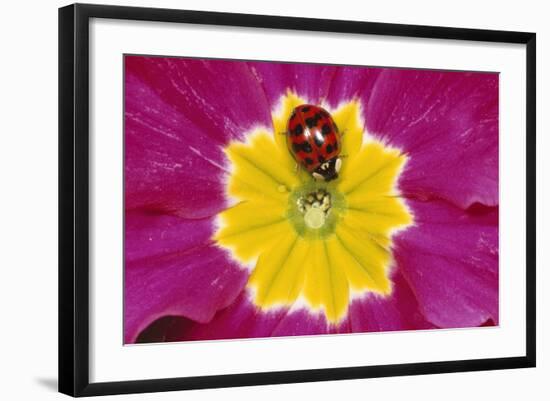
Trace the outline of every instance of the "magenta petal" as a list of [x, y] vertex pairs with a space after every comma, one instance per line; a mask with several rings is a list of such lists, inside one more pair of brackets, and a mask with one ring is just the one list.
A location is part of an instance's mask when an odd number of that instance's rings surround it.
[[431, 323], [443, 328], [478, 326], [491, 319], [498, 324], [498, 208], [475, 208], [465, 212], [447, 203], [439, 201], [422, 202], [411, 199], [408, 203], [415, 217], [415, 226], [401, 233], [396, 237], [394, 257], [416, 296], [423, 314]]
[[319, 314], [313, 315], [304, 310], [290, 312], [284, 308], [267, 311], [262, 310], [253, 304], [248, 293], [244, 290], [235, 303], [217, 314], [212, 321], [206, 324], [199, 324], [187, 325], [183, 331], [176, 336], [179, 340], [231, 339], [244, 338], [324, 334], [328, 333], [328, 326], [324, 317]]
[[327, 323], [327, 321], [323, 314], [311, 314], [307, 309], [301, 309], [296, 311], [290, 312], [283, 316], [272, 332], [272, 336], [292, 336], [309, 335], [328, 334], [330, 331], [330, 327]]
[[410, 70], [386, 69], [378, 77], [365, 111], [365, 118], [369, 132], [400, 148], [410, 156], [406, 169], [400, 181], [402, 193], [428, 199], [441, 198], [452, 202], [459, 207], [466, 208], [475, 203], [493, 206], [498, 204], [498, 74], [487, 73], [444, 72]]
[[417, 301], [408, 283], [405, 281], [400, 272], [396, 272], [392, 275], [393, 289], [391, 295], [386, 297], [382, 297], [374, 295], [367, 295], [354, 300], [351, 305], [348, 320], [347, 331], [345, 326], [340, 328], [340, 332], [374, 332], [404, 330], [413, 330], [434, 328], [435, 326], [427, 321], [420, 311]]
[[230, 339], [237, 338], [269, 337], [285, 312], [279, 311], [265, 313], [251, 303], [250, 296], [247, 291], [243, 291], [234, 303], [227, 308], [217, 313], [215, 317], [207, 324], [194, 324], [187, 327], [174, 337], [180, 340]]
[[210, 216], [221, 210], [225, 205], [225, 191], [221, 182], [225, 173], [223, 165], [225, 158], [220, 146], [213, 146], [196, 126], [183, 115], [161, 99], [156, 92], [131, 72], [126, 73], [125, 129], [125, 200], [127, 209], [142, 208], [158, 212], [175, 212], [187, 217], [199, 217]]
[[130, 268], [140, 265], [132, 262], [145, 258], [152, 258], [196, 248], [210, 242], [210, 238], [214, 231], [213, 218], [193, 219], [188, 219], [177, 216], [147, 213], [142, 210], [127, 211], [125, 215], [125, 260]]
[[289, 90], [295, 91], [300, 97], [305, 97], [307, 101], [315, 104], [327, 96], [336, 67], [323, 65], [308, 64], [275, 63], [265, 62], [248, 62], [249, 67], [264, 89], [269, 102], [270, 108], [276, 107], [281, 97]]
[[329, 91], [328, 90], [327, 100], [330, 106], [334, 108], [338, 107], [342, 102], [346, 102], [358, 98], [364, 111], [368, 106], [372, 91], [375, 86], [378, 77], [383, 70], [382, 68], [356, 67], [341, 66], [336, 71], [332, 79]]
[[433, 324], [427, 322], [418, 309], [418, 304], [408, 284], [397, 272], [394, 276], [394, 289], [391, 297], [383, 298], [368, 295], [354, 301], [350, 307], [348, 316], [338, 325], [330, 325], [322, 313], [312, 313], [306, 309], [291, 311], [284, 308], [265, 311], [255, 306], [252, 302], [248, 293], [244, 291], [233, 304], [223, 310], [219, 311], [211, 321], [205, 324], [186, 322], [182, 325], [172, 327], [169, 337], [174, 341], [193, 340], [230, 339], [261, 337], [310, 335], [342, 333], [421, 329], [434, 328]]
[[227, 144], [230, 139], [244, 138], [244, 134], [252, 128], [260, 125], [267, 127], [271, 127], [271, 115], [263, 90], [245, 62], [220, 60], [133, 56], [126, 56], [126, 73], [133, 74], [150, 87], [168, 104], [187, 118], [204, 134], [200, 137], [207, 143]]
[[185, 251], [164, 256], [139, 260], [128, 264], [125, 273], [125, 343], [134, 342], [139, 333], [151, 323], [162, 316], [170, 315], [183, 316], [198, 322], [206, 323], [213, 317], [217, 310], [224, 308], [231, 304], [242, 290], [249, 274], [229, 258], [226, 252], [211, 244], [205, 244]]

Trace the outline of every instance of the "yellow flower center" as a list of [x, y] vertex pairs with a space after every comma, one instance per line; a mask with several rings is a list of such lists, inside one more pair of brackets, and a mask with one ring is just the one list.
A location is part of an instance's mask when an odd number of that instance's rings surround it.
[[232, 167], [227, 183], [227, 194], [237, 203], [219, 214], [219, 227], [213, 237], [218, 245], [230, 251], [233, 257], [241, 263], [253, 266], [247, 285], [253, 295], [253, 302], [260, 308], [266, 310], [279, 307], [306, 307], [313, 313], [324, 313], [329, 323], [336, 324], [345, 317], [352, 299], [369, 293], [387, 297], [392, 291], [389, 275], [392, 262], [392, 233], [412, 224], [413, 218], [396, 189], [396, 183], [407, 157], [398, 150], [366, 137], [360, 118], [359, 102], [352, 100], [330, 113], [342, 133], [341, 144], [342, 167], [336, 180], [327, 183], [315, 181], [307, 172], [298, 167], [287, 149], [285, 132], [288, 119], [295, 106], [308, 102], [289, 92], [282, 100], [280, 109], [273, 113], [274, 134], [263, 129], [256, 129], [247, 136], [246, 142], [232, 141], [225, 150]]

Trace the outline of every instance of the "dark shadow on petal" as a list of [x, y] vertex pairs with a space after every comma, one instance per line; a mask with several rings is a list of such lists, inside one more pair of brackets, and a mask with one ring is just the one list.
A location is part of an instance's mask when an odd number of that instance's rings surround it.
[[496, 326], [495, 322], [491, 318], [489, 319], [484, 323], [479, 326], [481, 327], [487, 327]]
[[185, 333], [195, 322], [187, 318], [176, 316], [165, 316], [156, 320], [152, 323], [139, 334], [136, 340], [136, 343], [153, 343], [168, 342], [181, 341], [182, 338], [185, 338]]
[[497, 212], [498, 215], [498, 206], [489, 206], [478, 202], [474, 202], [476, 203], [471, 204], [466, 210], [467, 213], [474, 216], [478, 216], [485, 215]]

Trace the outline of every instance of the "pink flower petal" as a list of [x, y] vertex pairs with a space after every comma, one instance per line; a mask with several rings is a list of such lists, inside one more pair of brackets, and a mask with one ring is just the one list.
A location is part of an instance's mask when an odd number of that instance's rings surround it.
[[368, 295], [354, 301], [350, 307], [349, 314], [338, 326], [328, 325], [323, 313], [312, 313], [305, 309], [290, 311], [284, 308], [265, 311], [257, 307], [251, 302], [249, 294], [243, 291], [236, 301], [224, 310], [219, 311], [211, 321], [205, 324], [188, 321], [181, 325], [172, 325], [168, 336], [172, 341], [193, 340], [249, 338], [258, 337], [289, 336], [361, 332], [423, 329], [434, 328], [433, 324], [427, 322], [418, 309], [418, 304], [408, 284], [399, 273], [395, 273], [393, 294], [389, 297], [383, 298]]
[[388, 297], [383, 297], [371, 295], [357, 299], [351, 304], [348, 320], [350, 326], [348, 331], [353, 332], [374, 332], [404, 330], [414, 330], [434, 328], [436, 327], [427, 321], [420, 311], [418, 305], [416, 298], [408, 284], [404, 279], [399, 271], [392, 274], [393, 290], [392, 295]]
[[244, 134], [252, 128], [259, 125], [267, 127], [271, 126], [270, 110], [264, 92], [245, 62], [234, 61], [160, 57], [126, 56], [126, 73], [135, 74], [138, 78], [151, 88], [168, 104], [184, 116], [203, 133], [201, 137], [207, 144], [225, 144], [231, 139], [244, 138]]
[[125, 200], [127, 209], [143, 208], [156, 212], [178, 213], [187, 217], [199, 217], [210, 216], [220, 211], [225, 205], [225, 190], [222, 182], [224, 174], [224, 156], [220, 146], [206, 139], [201, 130], [183, 115], [161, 99], [155, 91], [131, 72], [126, 72], [125, 129]]
[[227, 308], [221, 311], [207, 324], [199, 324], [195, 323], [187, 326], [185, 331], [174, 333], [174, 339], [183, 340], [222, 339], [264, 337], [270, 337], [273, 331], [286, 312], [281, 310], [265, 313], [251, 303], [249, 294], [244, 290], [234, 303]]
[[155, 320], [166, 315], [183, 316], [198, 322], [208, 322], [218, 310], [226, 307], [232, 303], [245, 285], [248, 273], [231, 260], [225, 252], [214, 245], [207, 243], [191, 249], [158, 257], [143, 259], [127, 264], [125, 272], [125, 343], [134, 342], [139, 333]]
[[332, 79], [326, 100], [332, 108], [337, 108], [342, 102], [346, 102], [358, 98], [364, 111], [368, 106], [372, 91], [375, 86], [378, 77], [383, 69], [379, 68], [361, 67], [355, 67], [341, 66], [336, 71]]
[[488, 207], [472, 208], [466, 212], [442, 201], [423, 202], [409, 199], [408, 204], [411, 208], [415, 217], [415, 226], [401, 233], [396, 237], [394, 255], [397, 263], [416, 296], [423, 314], [431, 323], [444, 328], [478, 326], [490, 319], [498, 323], [498, 208]]
[[248, 62], [249, 68], [265, 90], [269, 103], [270, 109], [276, 107], [281, 97], [286, 94], [288, 90], [295, 91], [300, 97], [305, 97], [307, 101], [315, 104], [327, 96], [336, 67], [323, 65], [309, 64], [278, 63], [262, 62]]
[[125, 259], [128, 268], [139, 267], [139, 263], [133, 263], [141, 259], [159, 257], [177, 252], [198, 248], [210, 242], [214, 227], [213, 218], [189, 219], [172, 215], [148, 213], [142, 210], [126, 211], [125, 218]]
[[321, 314], [314, 315], [302, 310], [289, 313], [288, 309], [277, 309], [270, 311], [264, 311], [257, 307], [250, 301], [250, 296], [244, 291], [236, 302], [216, 315], [212, 321], [206, 324], [187, 324], [180, 333], [172, 332], [172, 336], [176, 341], [215, 339], [229, 339], [263, 337], [308, 335], [309, 334], [324, 334], [329, 333], [325, 318]]
[[400, 181], [401, 192], [417, 197], [445, 199], [464, 209], [477, 202], [494, 207], [498, 202], [498, 74], [385, 69], [377, 80], [364, 112], [369, 132], [386, 140], [392, 145], [400, 148], [410, 156], [406, 169]]

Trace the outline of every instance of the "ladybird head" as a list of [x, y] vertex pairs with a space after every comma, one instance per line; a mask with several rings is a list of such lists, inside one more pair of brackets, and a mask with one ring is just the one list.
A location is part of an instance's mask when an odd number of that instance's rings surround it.
[[312, 173], [312, 175], [316, 180], [323, 181], [327, 182], [336, 179], [340, 170], [342, 162], [338, 156], [328, 160], [319, 165]]

